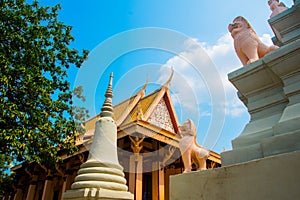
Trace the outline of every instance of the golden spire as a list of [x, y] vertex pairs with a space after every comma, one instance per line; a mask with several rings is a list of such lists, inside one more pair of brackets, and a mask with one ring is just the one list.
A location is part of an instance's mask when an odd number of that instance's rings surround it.
[[174, 68], [173, 67], [171, 68], [172, 72], [169, 78], [166, 83], [164, 83], [163, 87], [169, 88], [168, 87], [168, 86], [170, 83], [173, 77], [174, 73]]
[[148, 78], [149, 80], [148, 75], [146, 81], [146, 82], [142, 88], [139, 92], [140, 94], [141, 92], [141, 97], [144, 97], [145, 93], [145, 90], [148, 84]]
[[112, 99], [113, 95], [112, 90], [112, 86], [113, 74], [111, 71], [109, 83], [106, 91], [105, 96], [106, 97], [105, 102], [104, 102], [102, 107], [101, 110], [100, 116], [103, 117], [113, 117], [114, 113], [113, 112]]

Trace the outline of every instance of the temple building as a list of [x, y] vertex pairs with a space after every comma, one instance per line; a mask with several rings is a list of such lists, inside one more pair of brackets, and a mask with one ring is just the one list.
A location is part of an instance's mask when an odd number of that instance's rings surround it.
[[[169, 80], [158, 89], [149, 94], [145, 95], [145, 91], [147, 87], [147, 83], [135, 94], [122, 102], [114, 105], [114, 119], [117, 125], [117, 141], [119, 162], [123, 167], [129, 190], [134, 195], [136, 200], [158, 200], [169, 199], [169, 176], [182, 173], [184, 168], [179, 147], [180, 136], [178, 132], [179, 122], [172, 101], [169, 89], [169, 84], [172, 78], [172, 75]], [[40, 165], [33, 163], [26, 165], [20, 165], [13, 168], [17, 175], [18, 180], [18, 184], [13, 194], [11, 194], [10, 199], [19, 200], [58, 200], [62, 199], [62, 195], [65, 191], [70, 189], [79, 168], [81, 164], [87, 160], [90, 146], [93, 140], [93, 136], [95, 128], [95, 124], [101, 115], [96, 115], [85, 122], [86, 134], [78, 136], [77, 143], [79, 151], [72, 155], [67, 155], [61, 150], [61, 155], [63, 163], [58, 164], [55, 172], [51, 171]], [[221, 159], [218, 153], [211, 151], [207, 163], [207, 168], [215, 168], [221, 166]]]

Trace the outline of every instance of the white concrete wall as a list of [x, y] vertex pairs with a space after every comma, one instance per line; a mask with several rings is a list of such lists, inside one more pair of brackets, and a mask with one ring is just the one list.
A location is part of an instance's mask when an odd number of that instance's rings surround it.
[[172, 176], [170, 178], [170, 199], [173, 200], [246, 200], [258, 200], [262, 199], [267, 200], [281, 200], [300, 199], [300, 151], [273, 156], [244, 163], [210, 170], [193, 172]]

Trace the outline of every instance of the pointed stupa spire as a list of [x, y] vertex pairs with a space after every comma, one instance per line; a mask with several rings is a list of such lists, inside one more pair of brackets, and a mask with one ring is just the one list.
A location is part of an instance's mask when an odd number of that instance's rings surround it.
[[103, 117], [113, 117], [114, 114], [113, 113], [112, 99], [113, 95], [112, 88], [113, 74], [111, 71], [109, 83], [106, 91], [105, 96], [106, 97], [105, 102], [104, 102], [102, 107], [101, 110], [100, 116]]
[[75, 178], [70, 190], [66, 191], [63, 195], [63, 200], [98, 200], [102, 199], [119, 200], [134, 200], [134, 195], [129, 192], [122, 166], [120, 164], [118, 159], [117, 144], [117, 126], [113, 118], [112, 120], [113, 114], [112, 99], [113, 95], [112, 90], [112, 84], [113, 74], [111, 73], [108, 87], [105, 96], [106, 98], [101, 110], [100, 117], [95, 124], [95, 128], [94, 137], [89, 152], [89, 156], [86, 162], [81, 165]]

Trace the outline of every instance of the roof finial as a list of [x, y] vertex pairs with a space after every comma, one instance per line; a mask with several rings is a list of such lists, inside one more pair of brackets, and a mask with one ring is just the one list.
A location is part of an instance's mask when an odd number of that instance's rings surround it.
[[171, 67], [172, 72], [169, 79], [168, 80], [163, 86], [165, 87], [169, 87], [168, 86], [170, 83], [173, 77], [174, 73], [174, 69], [175, 68]]
[[113, 112], [112, 99], [113, 95], [112, 90], [112, 86], [113, 74], [111, 71], [109, 83], [106, 91], [105, 96], [106, 97], [105, 102], [104, 102], [102, 107], [101, 110], [100, 116], [103, 117], [113, 117], [114, 113]]

